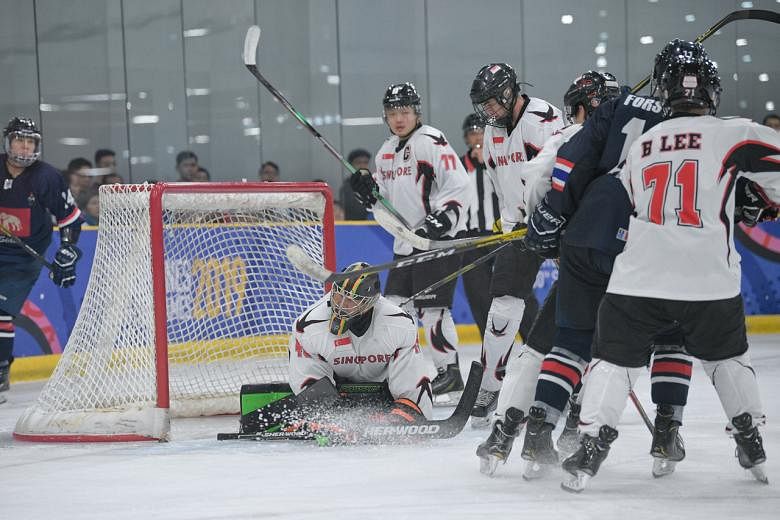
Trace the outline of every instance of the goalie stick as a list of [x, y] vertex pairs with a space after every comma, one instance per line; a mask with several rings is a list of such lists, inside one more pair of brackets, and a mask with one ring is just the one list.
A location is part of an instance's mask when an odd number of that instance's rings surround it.
[[[754, 9], [745, 9], [731, 12], [717, 22], [703, 33], [696, 37], [695, 42], [700, 43], [706, 40], [727, 24], [735, 21], [751, 19], [762, 20], [777, 24], [780, 23], [780, 13], [768, 10]], [[645, 78], [632, 88], [631, 92], [636, 93], [643, 89], [651, 80], [651, 76], [649, 73]]]
[[[441, 439], [453, 437], [460, 433], [468, 420], [477, 397], [482, 376], [482, 365], [474, 360], [471, 365], [467, 381], [460, 399], [451, 415], [447, 419], [421, 421], [410, 424], [384, 425], [366, 425], [357, 430], [356, 444], [375, 444], [401, 442], [416, 439]], [[218, 440], [254, 440], [258, 441], [275, 440], [296, 440], [315, 441], [319, 444], [329, 444], [329, 438], [326, 434], [311, 432], [295, 432], [276, 431], [247, 434], [234, 434], [228, 433], [218, 434]]]
[[[257, 67], [256, 58], [261, 31], [258, 26], [254, 25], [248, 29], [245, 38], [243, 54], [243, 62], [249, 71], [290, 114], [294, 116], [301, 125], [310, 132], [313, 137], [319, 141], [328, 152], [335, 158], [352, 174], [356, 173], [356, 169], [333, 147], [289, 101], [286, 97], [269, 82], [260, 72]], [[372, 194], [386, 211], [390, 218], [394, 220], [396, 225], [401, 225], [411, 230], [409, 224], [387, 199], [374, 190]]]
[[378, 273], [382, 271], [422, 263], [441, 258], [459, 254], [465, 251], [521, 240], [525, 235], [525, 229], [507, 234], [467, 239], [463, 242], [449, 241], [448, 247], [429, 251], [424, 251], [420, 253], [395, 259], [386, 263], [374, 265], [347, 273], [337, 273], [329, 270], [308, 256], [306, 252], [298, 245], [292, 244], [286, 248], [286, 256], [299, 271], [317, 280], [327, 284], [353, 277], [368, 274]]

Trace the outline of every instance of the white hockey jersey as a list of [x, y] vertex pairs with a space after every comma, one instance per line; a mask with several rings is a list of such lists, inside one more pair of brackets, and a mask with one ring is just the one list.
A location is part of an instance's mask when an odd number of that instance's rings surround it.
[[620, 174], [634, 206], [636, 216], [631, 218], [625, 249], [616, 259], [608, 288], [610, 293], [685, 301], [699, 301], [732, 298], [740, 292], [740, 257], [734, 247], [734, 188], [737, 176], [743, 175], [760, 185], [770, 200], [780, 204], [780, 133], [745, 119], [721, 119], [711, 116], [673, 118], [659, 124], [637, 139], [630, 148], [626, 164]]
[[528, 161], [540, 153], [546, 141], [556, 132], [564, 127], [563, 115], [558, 108], [541, 99], [525, 96], [526, 103], [516, 127], [512, 131], [509, 136], [506, 129], [486, 125], [483, 144], [487, 170], [493, 181], [500, 199], [502, 227], [504, 232], [510, 231], [517, 223], [524, 222], [529, 210], [526, 206], [527, 200], [527, 182], [532, 174], [528, 169]]
[[[444, 236], [451, 237], [465, 229], [467, 207], [473, 197], [466, 172], [457, 155], [441, 131], [427, 125], [422, 125], [405, 140], [399, 140], [398, 136], [393, 135], [386, 140], [375, 157], [376, 170], [373, 176], [379, 187], [379, 191], [412, 226], [419, 226], [429, 213], [445, 210], [453, 225]], [[394, 249], [395, 254], [407, 255], [412, 253], [412, 247], [405, 241], [395, 240]]]
[[349, 331], [340, 335], [330, 334], [329, 321], [332, 312], [329, 305], [330, 293], [308, 308], [296, 321], [289, 345], [289, 384], [296, 395], [312, 382], [328, 376], [335, 384], [334, 375], [351, 382], [388, 382], [390, 392], [395, 399], [405, 398], [417, 404], [426, 418], [431, 418], [432, 404], [430, 382], [424, 357], [418, 344], [417, 327], [413, 318], [383, 297], [379, 298], [373, 309], [372, 323], [362, 336], [358, 336]]
[[545, 142], [541, 151], [532, 159], [528, 163], [522, 174], [526, 184], [525, 192], [523, 198], [528, 219], [536, 206], [552, 188], [552, 174], [556, 161], [558, 149], [572, 137], [582, 128], [582, 124], [574, 124], [564, 128], [554, 134]]

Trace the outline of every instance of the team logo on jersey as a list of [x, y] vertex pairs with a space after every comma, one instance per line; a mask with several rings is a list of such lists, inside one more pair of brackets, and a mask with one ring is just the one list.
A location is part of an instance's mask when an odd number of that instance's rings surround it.
[[338, 338], [334, 340], [334, 345], [336, 348], [344, 346], [349, 346], [352, 344], [351, 339], [352, 338], [346, 337], [342, 338]]
[[442, 133], [438, 136], [433, 135], [429, 134], [424, 134], [432, 139], [434, 144], [437, 145], [441, 146], [445, 146], [448, 144]]
[[0, 225], [17, 237], [30, 237], [31, 226], [30, 221], [31, 216], [29, 208], [0, 208]]
[[394, 158], [394, 153], [385, 153], [382, 155], [382, 159], [385, 160], [393, 160]]
[[409, 145], [407, 145], [404, 149], [403, 159], [404, 161], [408, 161], [410, 157], [411, 153], [411, 150]]
[[540, 118], [540, 122], [544, 123], [551, 122], [555, 121], [558, 117], [556, 114], [555, 116], [552, 106], [548, 104], [548, 109], [546, 112], [536, 111], [528, 111], [532, 114], [536, 115]]
[[619, 227], [616, 236], [617, 239], [624, 242], [627, 241], [628, 231], [625, 229], [621, 227], [620, 229]]

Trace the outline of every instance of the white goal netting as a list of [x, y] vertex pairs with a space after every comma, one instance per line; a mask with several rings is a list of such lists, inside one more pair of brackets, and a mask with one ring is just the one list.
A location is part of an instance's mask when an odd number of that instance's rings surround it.
[[[100, 193], [101, 217], [94, 261], [86, 294], [76, 324], [54, 373], [42, 391], [37, 403], [19, 419], [15, 432], [16, 437], [88, 440], [94, 436], [166, 438], [169, 427], [169, 413], [164, 406], [165, 396], [170, 395], [170, 411], [175, 417], [238, 413], [240, 385], [247, 383], [282, 382], [287, 380], [287, 343], [294, 318], [324, 293], [322, 284], [296, 271], [285, 255], [288, 244], [301, 245], [312, 258], [325, 259], [327, 239], [332, 241], [332, 219], [329, 231], [325, 225], [326, 195], [321, 191], [258, 191], [260, 185], [246, 185], [215, 192], [186, 192], [186, 185], [157, 186], [162, 191], [160, 212], [151, 203], [152, 185], [103, 186]], [[160, 241], [152, 229], [156, 221], [162, 224], [162, 257], [156, 256], [152, 244]], [[155, 279], [165, 282], [164, 305], [154, 299]], [[155, 337], [155, 322], [165, 331], [163, 341]]]

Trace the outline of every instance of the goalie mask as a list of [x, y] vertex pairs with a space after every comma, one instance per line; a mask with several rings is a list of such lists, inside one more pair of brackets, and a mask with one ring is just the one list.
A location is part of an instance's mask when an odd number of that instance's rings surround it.
[[722, 90], [717, 67], [700, 44], [693, 42], [680, 42], [674, 52], [665, 58], [666, 65], [658, 81], [658, 93], [664, 103], [672, 113], [682, 113], [705, 108], [709, 115], [714, 115], [718, 107]]
[[[24, 168], [31, 165], [40, 158], [41, 142], [41, 134], [34, 122], [28, 118], [13, 117], [9, 122], [5, 128], [3, 133], [4, 139], [4, 149], [8, 157], [9, 161], [18, 166]], [[27, 153], [12, 152], [12, 143], [14, 139], [26, 140], [30, 139], [34, 141], [34, 145], [32, 151]]]
[[[343, 334], [348, 328], [351, 321], [371, 310], [378, 300], [381, 292], [379, 277], [376, 273], [359, 275], [333, 283], [331, 291], [330, 304], [331, 309], [330, 332], [336, 335]], [[347, 273], [369, 267], [365, 262], [357, 262], [346, 267], [342, 272]]]
[[612, 74], [592, 71], [587, 71], [574, 80], [563, 97], [566, 116], [569, 122], [574, 124], [579, 105], [585, 109], [585, 118], [589, 117], [594, 110], [603, 103], [620, 95], [620, 89], [616, 79]]
[[515, 103], [521, 91], [515, 72], [511, 66], [505, 63], [496, 63], [487, 65], [480, 69], [473, 81], [470, 93], [470, 97], [475, 111], [485, 124], [497, 127], [506, 128], [510, 126]]

